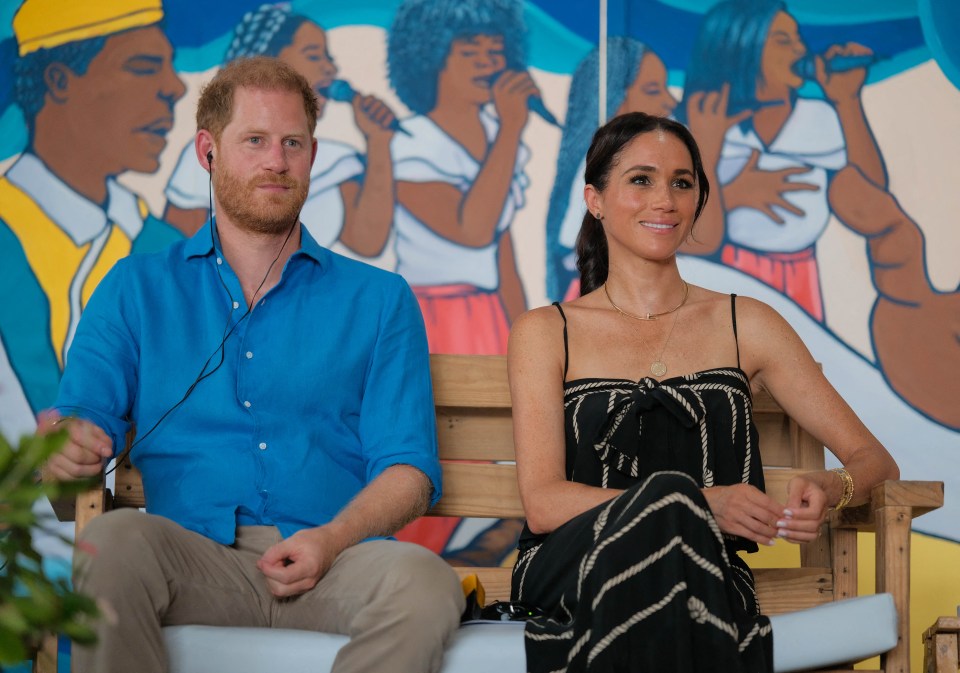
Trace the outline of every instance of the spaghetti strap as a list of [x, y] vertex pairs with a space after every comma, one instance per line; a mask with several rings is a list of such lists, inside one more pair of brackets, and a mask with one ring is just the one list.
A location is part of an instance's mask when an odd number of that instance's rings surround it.
[[559, 312], [563, 320], [563, 326], [564, 354], [565, 354], [563, 379], [564, 383], [566, 382], [569, 362], [568, 340], [567, 323], [566, 318], [558, 300], [557, 302], [553, 302], [553, 306], [555, 306]]
[[737, 353], [737, 365], [739, 369], [741, 366], [737, 331], [736, 310], [735, 306], [736, 294], [731, 294], [731, 311], [733, 331]]

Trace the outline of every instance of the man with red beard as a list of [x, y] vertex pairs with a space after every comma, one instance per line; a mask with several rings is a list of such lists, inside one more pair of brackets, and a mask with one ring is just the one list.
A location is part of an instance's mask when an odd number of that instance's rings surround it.
[[334, 671], [436, 671], [464, 606], [457, 575], [439, 557], [419, 546], [385, 538], [427, 509], [441, 494], [425, 331], [415, 298], [401, 277], [339, 256], [318, 245], [299, 221], [315, 151], [316, 98], [305, 79], [280, 61], [263, 57], [239, 60], [222, 69], [200, 95], [195, 144], [198, 159], [211, 172], [216, 216], [193, 237], [161, 253], [122, 260], [101, 283], [80, 323], [49, 427], [65, 419], [71, 436], [63, 452], [49, 462], [50, 473], [66, 479], [97, 474], [117, 452], [132, 421], [139, 431], [129, 455], [143, 476], [148, 513], [118, 510], [93, 520], [81, 536], [87, 548], [110, 549], [110, 553], [77, 558], [75, 577], [78, 589], [110, 604], [119, 619], [98, 624], [98, 645], [75, 651], [76, 671], [126, 671], [133, 660], [144, 673], [168, 670], [161, 627], [180, 623], [305, 629], [351, 635], [335, 660]]

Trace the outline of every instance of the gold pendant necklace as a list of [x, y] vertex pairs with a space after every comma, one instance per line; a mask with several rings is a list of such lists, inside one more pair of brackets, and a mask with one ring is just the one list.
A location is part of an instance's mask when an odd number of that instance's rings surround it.
[[676, 314], [673, 322], [658, 356], [650, 365], [650, 371], [655, 377], [660, 378], [666, 374], [668, 370], [666, 363], [663, 360], [663, 355], [670, 338], [678, 320], [679, 314]]
[[[614, 309], [623, 316], [631, 319], [645, 321], [655, 320], [664, 315], [674, 313], [686, 303], [688, 297], [689, 285], [683, 280], [684, 290], [682, 298], [679, 304], [672, 309], [664, 312], [652, 314], [648, 312], [645, 317], [633, 314], [623, 310], [613, 301], [608, 291], [606, 283], [603, 285], [605, 293], [609, 302]], [[659, 378], [663, 377], [668, 371], [667, 365], [663, 360], [663, 355], [670, 338], [678, 320], [678, 314], [674, 316], [674, 320], [661, 349], [659, 354], [650, 365], [650, 371], [653, 376]], [[641, 344], [647, 344], [641, 335]]]
[[646, 321], [655, 320], [662, 316], [675, 312], [685, 304], [688, 298], [689, 286], [686, 282], [682, 280], [684, 287], [683, 295], [679, 303], [673, 309], [658, 313], [648, 313], [644, 316], [639, 315], [628, 312], [618, 306], [613, 300], [607, 287], [606, 281], [603, 286], [607, 299], [611, 305], [617, 312], [626, 317], [638, 320]]

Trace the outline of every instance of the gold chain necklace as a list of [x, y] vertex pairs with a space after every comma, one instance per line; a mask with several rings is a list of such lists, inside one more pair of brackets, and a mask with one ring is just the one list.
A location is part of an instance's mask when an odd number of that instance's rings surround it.
[[689, 286], [686, 282], [682, 280], [684, 287], [683, 296], [679, 303], [672, 309], [658, 313], [648, 313], [644, 316], [631, 313], [624, 310], [615, 303], [610, 295], [606, 281], [603, 286], [607, 298], [612, 307], [619, 313], [624, 316], [632, 319], [646, 321], [655, 320], [662, 316], [675, 312], [685, 304], [688, 298]]
[[[688, 297], [689, 285], [683, 280], [684, 286], [684, 291], [683, 296], [679, 304], [674, 308], [664, 312], [653, 314], [648, 313], [645, 317], [633, 314], [623, 310], [613, 301], [607, 289], [606, 282], [603, 287], [608, 300], [612, 307], [623, 316], [632, 319], [644, 321], [656, 320], [661, 316], [674, 313], [686, 303]], [[677, 323], [679, 314], [676, 314], [659, 354], [651, 364], [650, 369], [651, 374], [658, 378], [662, 377], [666, 374], [668, 370], [667, 366], [663, 360], [663, 355], [673, 331]], [[641, 335], [641, 342], [645, 347], [646, 343]]]

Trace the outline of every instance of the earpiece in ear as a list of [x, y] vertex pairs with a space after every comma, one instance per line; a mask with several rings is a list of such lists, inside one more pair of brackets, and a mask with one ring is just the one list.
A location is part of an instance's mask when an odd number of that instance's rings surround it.
[[206, 158], [208, 162], [208, 168], [212, 169], [212, 165], [213, 155], [212, 151], [208, 151], [206, 155]]

